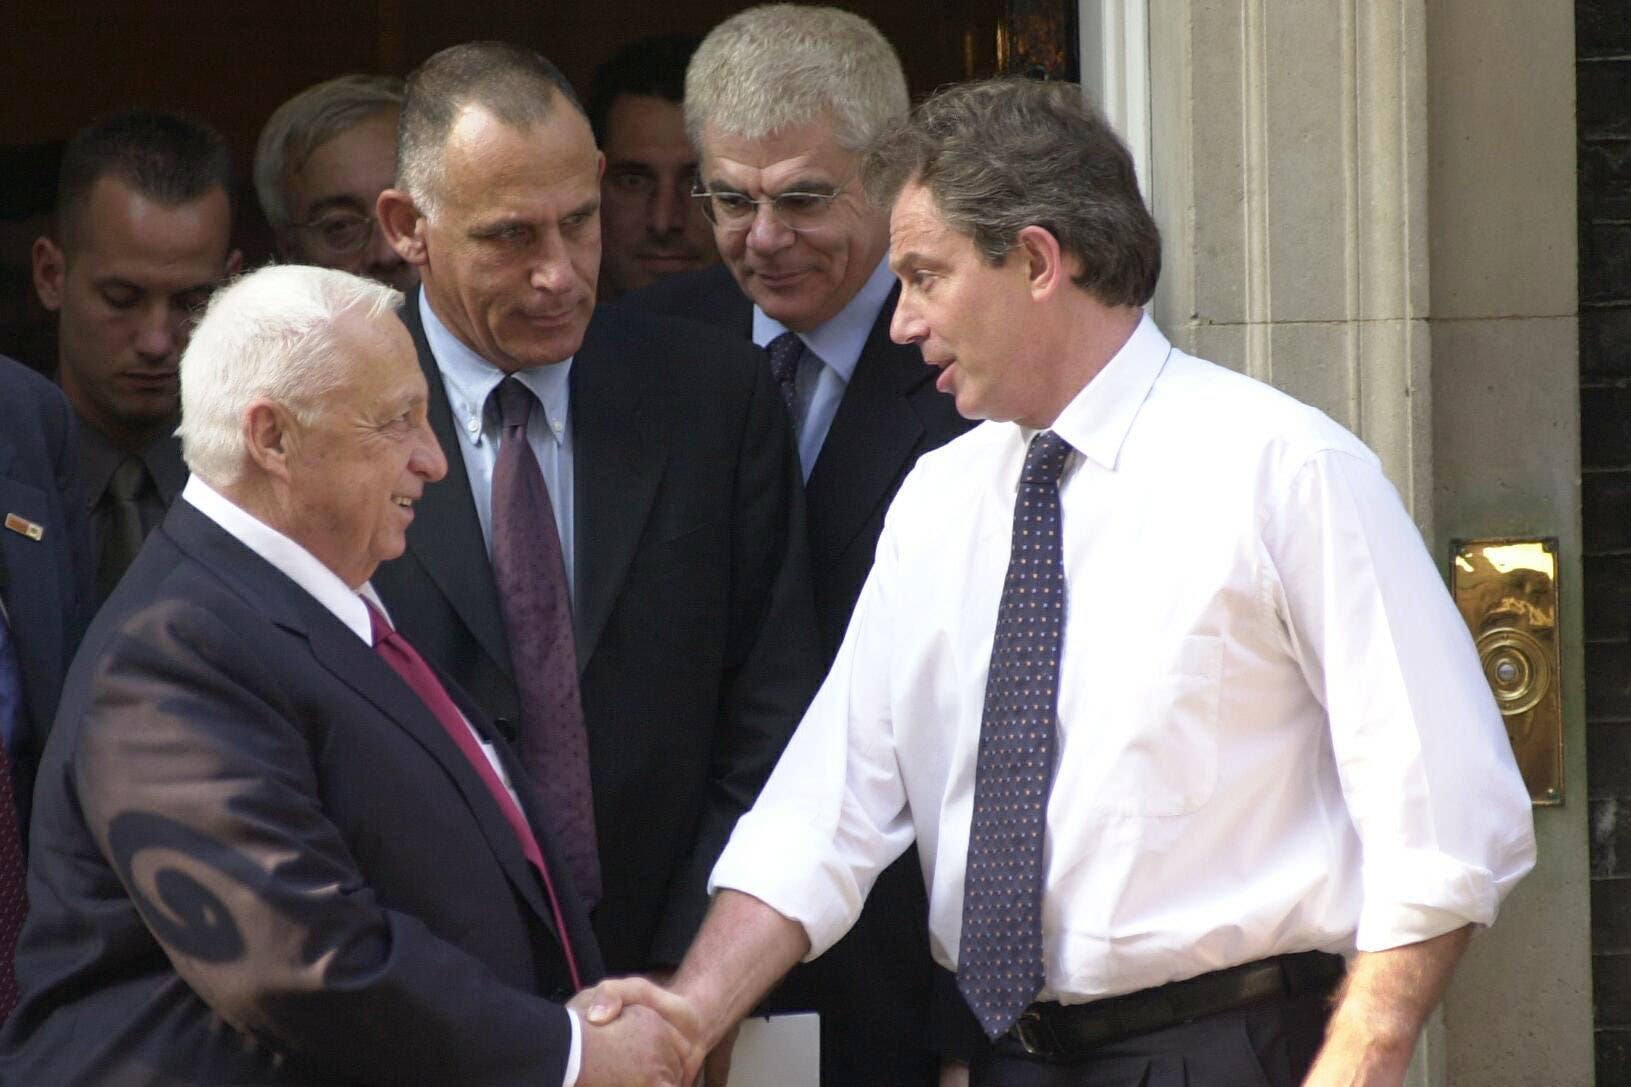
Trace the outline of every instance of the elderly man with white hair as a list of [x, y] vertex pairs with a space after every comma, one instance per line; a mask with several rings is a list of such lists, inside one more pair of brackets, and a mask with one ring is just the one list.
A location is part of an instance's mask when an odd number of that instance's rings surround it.
[[401, 553], [417, 500], [448, 468], [426, 419], [426, 388], [392, 290], [344, 272], [277, 266], [244, 278], [215, 297], [181, 363], [183, 450], [193, 476], [85, 637], [40, 771], [28, 891], [32, 906], [17, 953], [22, 1002], [0, 1038], [0, 1080], [11, 1084], [591, 1084], [678, 1083], [678, 1034], [653, 1011], [620, 1032], [587, 1026], [563, 1003], [602, 967], [585, 911], [514, 757], [470, 699], [439, 676], [395, 629], [368, 582], [377, 564]]

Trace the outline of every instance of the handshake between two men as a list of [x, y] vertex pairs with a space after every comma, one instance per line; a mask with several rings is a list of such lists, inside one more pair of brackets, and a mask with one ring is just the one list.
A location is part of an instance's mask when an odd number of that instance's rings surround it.
[[678, 970], [662, 984], [644, 977], [611, 978], [580, 992], [569, 1004], [584, 1026], [579, 1087], [690, 1087], [701, 1070], [709, 1087], [723, 1087], [727, 1080], [737, 1024], [811, 947], [804, 929], [752, 896], [725, 888], [718, 893], [705, 923]]

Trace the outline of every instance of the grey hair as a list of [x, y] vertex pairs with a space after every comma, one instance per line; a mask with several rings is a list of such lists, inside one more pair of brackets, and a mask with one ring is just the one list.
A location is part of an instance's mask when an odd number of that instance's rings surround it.
[[921, 103], [904, 123], [878, 137], [863, 163], [863, 181], [873, 202], [889, 208], [909, 182], [927, 188], [946, 224], [971, 240], [988, 264], [1000, 266], [1017, 244], [1019, 232], [1032, 224], [1048, 230], [1083, 269], [1072, 281], [1107, 305], [1145, 305], [1153, 295], [1160, 271], [1160, 235], [1139, 191], [1133, 161], [1126, 147], [1075, 84], [1014, 79], [997, 79], [951, 86]]
[[403, 81], [390, 75], [348, 74], [309, 87], [283, 103], [269, 118], [257, 141], [253, 167], [254, 186], [262, 211], [273, 230], [280, 233], [290, 228], [291, 219], [285, 187], [290, 177], [303, 168], [310, 155], [325, 143], [371, 117], [400, 108], [404, 98]]
[[573, 86], [553, 63], [531, 49], [505, 42], [479, 41], [448, 47], [433, 55], [409, 76], [398, 132], [397, 181], [423, 216], [433, 217], [441, 182], [442, 152], [448, 136], [465, 108], [477, 105], [508, 125], [522, 130], [546, 120], [560, 99], [588, 120]]
[[694, 146], [702, 147], [702, 131], [707, 124], [745, 139], [756, 139], [822, 118], [831, 118], [840, 146], [862, 152], [878, 131], [904, 117], [910, 105], [906, 83], [896, 51], [871, 22], [860, 16], [837, 8], [771, 3], [745, 10], [719, 24], [708, 34], [690, 62], [686, 77], [684, 107], [686, 129]]
[[347, 381], [349, 368], [344, 359], [342, 333], [352, 315], [369, 322], [391, 317], [404, 298], [400, 292], [368, 279], [332, 269], [300, 265], [271, 265], [237, 279], [214, 294], [180, 361], [181, 423], [177, 431], [188, 468], [213, 486], [228, 486], [242, 479], [248, 453], [241, 417], [251, 403], [263, 397], [284, 405], [302, 424], [308, 425], [320, 415], [324, 401]]

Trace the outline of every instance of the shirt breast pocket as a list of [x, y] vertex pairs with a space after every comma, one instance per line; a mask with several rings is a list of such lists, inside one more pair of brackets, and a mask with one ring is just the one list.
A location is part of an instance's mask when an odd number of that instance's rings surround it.
[[1100, 786], [1093, 791], [1091, 806], [1106, 814], [1136, 817], [1169, 817], [1189, 814], [1204, 806], [1216, 790], [1219, 770], [1219, 717], [1223, 638], [1210, 635], [1189, 635], [1180, 640], [1175, 653], [1142, 677], [1141, 683], [1114, 701], [1128, 710], [1111, 722], [1085, 722], [1083, 742], [1089, 747], [1102, 744], [1100, 758], [1103, 771]]

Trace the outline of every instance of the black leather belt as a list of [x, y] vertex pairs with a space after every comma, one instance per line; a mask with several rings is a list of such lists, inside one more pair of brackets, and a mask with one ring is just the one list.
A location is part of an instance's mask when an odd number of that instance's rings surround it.
[[1132, 1036], [1152, 1032], [1269, 999], [1302, 993], [1328, 993], [1346, 969], [1343, 958], [1318, 951], [1274, 957], [1128, 994], [1082, 1004], [1034, 1003], [1022, 1014], [1012, 1029], [995, 1043], [1000, 1052], [1046, 1061], [1068, 1062], [1080, 1059], [1093, 1049]]

